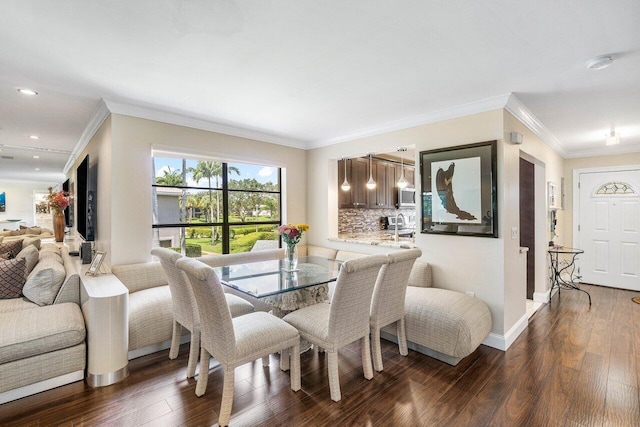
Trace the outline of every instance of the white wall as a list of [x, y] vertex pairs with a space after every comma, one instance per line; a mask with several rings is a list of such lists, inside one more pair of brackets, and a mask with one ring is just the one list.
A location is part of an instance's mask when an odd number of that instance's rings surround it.
[[[523, 144], [517, 145], [508, 143], [504, 145], [504, 154], [505, 172], [503, 178], [506, 183], [504, 189], [506, 206], [510, 207], [504, 214], [503, 223], [505, 227], [505, 233], [509, 233], [512, 227], [519, 228], [519, 160], [521, 155], [539, 166], [544, 166], [545, 182], [539, 182], [540, 177], [537, 173], [536, 188], [536, 292], [544, 293], [548, 286], [547, 257], [547, 248], [545, 243], [549, 240], [549, 231], [548, 214], [540, 215], [540, 210], [542, 204], [547, 214], [546, 182], [551, 181], [556, 183], [559, 187], [563, 171], [564, 159], [508, 112], [504, 110], [504, 139], [508, 141], [511, 132], [520, 132], [523, 136]], [[504, 256], [505, 274], [505, 325], [515, 325], [526, 313], [526, 256], [519, 252], [520, 245], [519, 238], [515, 239], [506, 236]], [[566, 215], [561, 210], [558, 214], [558, 223], [560, 227]], [[556, 243], [563, 244], [561, 240], [556, 239]], [[543, 185], [542, 190], [537, 184]], [[540, 198], [543, 191], [545, 196]]]
[[[330, 241], [326, 238], [337, 235], [337, 160], [345, 156], [349, 157], [362, 156], [369, 152], [393, 152], [400, 146], [415, 146], [416, 152], [415, 162], [419, 165], [419, 151], [498, 139], [500, 153], [503, 139], [503, 118], [502, 109], [470, 116], [359, 139], [339, 144], [307, 151], [308, 173], [308, 220], [310, 227], [307, 243], [340, 249], [370, 253], [385, 253], [390, 249]], [[434, 280], [438, 287], [460, 291], [471, 291], [488, 305], [492, 313], [494, 334], [503, 335], [513, 325], [505, 324], [504, 313], [505, 299], [504, 292], [504, 227], [499, 219], [500, 239], [460, 236], [417, 234], [416, 245], [424, 252], [421, 260], [432, 263]], [[498, 188], [503, 188], [502, 161], [498, 155]], [[499, 194], [500, 219], [505, 209], [503, 193]], [[418, 192], [420, 183], [416, 182]]]
[[[55, 187], [61, 183], [29, 182], [21, 182], [4, 180], [0, 182], [0, 192], [6, 192], [6, 210], [4, 213], [0, 212], [0, 220], [11, 219], [19, 219], [28, 226], [35, 226], [35, 217], [34, 192], [48, 193], [48, 187]], [[4, 228], [11, 229], [19, 228], [17, 224], [0, 224], [0, 230]]]
[[[113, 114], [111, 118], [111, 147], [112, 151], [110, 209], [111, 265], [150, 261], [152, 242], [152, 203], [151, 196], [152, 174], [151, 152], [153, 147], [211, 157], [223, 160], [250, 162], [287, 168], [283, 178], [283, 197], [287, 197], [284, 220], [297, 223], [306, 221], [307, 198], [306, 191], [306, 156], [304, 150], [247, 139], [121, 115]], [[104, 196], [99, 194], [100, 199], [104, 201]]]

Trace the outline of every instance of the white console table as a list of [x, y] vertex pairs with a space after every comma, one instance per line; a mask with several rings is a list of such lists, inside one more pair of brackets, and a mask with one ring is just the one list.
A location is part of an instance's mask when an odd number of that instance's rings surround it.
[[88, 351], [87, 374], [86, 380], [88, 385], [95, 387], [107, 386], [123, 380], [128, 376], [128, 315], [129, 295], [128, 290], [113, 274], [104, 274], [96, 276], [89, 276], [83, 275], [88, 266], [84, 266], [81, 270], [81, 305], [87, 329], [87, 343]]

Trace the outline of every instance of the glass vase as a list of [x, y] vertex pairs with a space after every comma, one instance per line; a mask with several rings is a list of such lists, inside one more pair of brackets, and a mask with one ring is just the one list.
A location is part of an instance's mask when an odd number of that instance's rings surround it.
[[297, 245], [293, 244], [289, 245], [286, 245], [285, 249], [284, 266], [284, 270], [290, 272], [296, 270], [298, 263], [298, 254]]

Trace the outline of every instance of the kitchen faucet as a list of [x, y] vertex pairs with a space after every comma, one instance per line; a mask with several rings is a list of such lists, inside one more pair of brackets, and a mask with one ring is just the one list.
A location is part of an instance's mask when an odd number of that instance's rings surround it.
[[399, 228], [398, 219], [401, 215], [402, 219], [402, 223], [404, 226], [405, 220], [405, 219], [404, 215], [400, 212], [398, 212], [395, 217], [395, 242], [398, 243], [399, 241]]

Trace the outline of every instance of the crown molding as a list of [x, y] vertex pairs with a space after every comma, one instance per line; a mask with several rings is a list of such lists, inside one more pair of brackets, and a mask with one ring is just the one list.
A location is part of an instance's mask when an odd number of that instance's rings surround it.
[[504, 94], [444, 109], [384, 123], [380, 125], [364, 129], [341, 136], [328, 139], [313, 141], [307, 144], [307, 149], [312, 149], [332, 145], [357, 139], [381, 134], [410, 128], [479, 113], [504, 108], [511, 94]]
[[112, 113], [150, 120], [207, 131], [282, 145], [302, 149], [306, 149], [306, 142], [299, 140], [285, 137], [254, 129], [219, 123], [187, 116], [179, 113], [153, 108], [134, 105], [112, 100], [104, 100], [108, 109]]
[[572, 151], [565, 157], [568, 158], [595, 157], [615, 155], [621, 154], [636, 153], [640, 152], [640, 148], [638, 145], [630, 146], [619, 145], [617, 146], [611, 146], [594, 149], [584, 150], [580, 150]]
[[560, 142], [526, 106], [513, 93], [509, 96], [504, 108], [521, 122], [529, 129], [540, 138], [563, 158], [567, 158], [569, 154], [567, 149]]
[[110, 112], [104, 100], [100, 100], [78, 142], [72, 152], [62, 172], [66, 175], [80, 154], [85, 148], [98, 130], [106, 118], [109, 116]]

